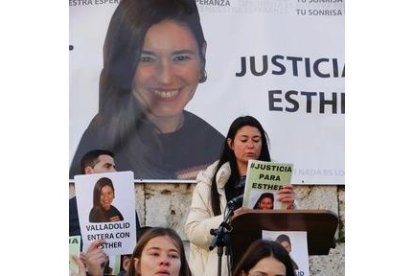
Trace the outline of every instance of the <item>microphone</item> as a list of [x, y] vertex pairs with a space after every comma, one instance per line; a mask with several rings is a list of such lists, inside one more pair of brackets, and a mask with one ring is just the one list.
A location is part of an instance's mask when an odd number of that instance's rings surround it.
[[243, 202], [243, 194], [241, 195], [236, 197], [230, 200], [227, 204], [227, 206], [232, 207], [239, 205]]

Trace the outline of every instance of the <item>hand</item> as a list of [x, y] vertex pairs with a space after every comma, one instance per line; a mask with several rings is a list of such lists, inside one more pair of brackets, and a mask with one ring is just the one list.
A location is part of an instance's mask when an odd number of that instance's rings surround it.
[[96, 276], [100, 276], [104, 275], [104, 269], [109, 260], [108, 257], [101, 248], [101, 245], [106, 241], [102, 240], [94, 240], [90, 245], [86, 252], [80, 255], [81, 259], [86, 265], [88, 272], [89, 275]]
[[289, 184], [284, 186], [283, 187], [283, 188], [278, 191], [278, 196], [277, 200], [283, 203], [288, 205], [288, 209], [294, 209], [295, 207], [294, 203], [295, 197], [296, 196], [295, 193], [293, 185]]
[[234, 211], [234, 216], [237, 216], [247, 212], [248, 211], [252, 209], [245, 207], [241, 207], [235, 210]]
[[78, 265], [79, 271], [80, 272], [76, 273], [73, 272], [69, 275], [72, 276], [86, 276], [86, 270], [85, 266], [79, 257], [75, 255], [72, 255], [72, 260]]

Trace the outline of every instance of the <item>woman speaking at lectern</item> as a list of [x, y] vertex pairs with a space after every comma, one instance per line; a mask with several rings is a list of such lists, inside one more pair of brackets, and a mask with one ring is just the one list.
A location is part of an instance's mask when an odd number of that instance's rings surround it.
[[[185, 231], [190, 241], [190, 254], [189, 261], [192, 272], [196, 275], [203, 276], [218, 275], [217, 268], [218, 259], [216, 250], [209, 251], [209, 246], [213, 238], [210, 233], [210, 229], [215, 229], [219, 226], [223, 219], [223, 213], [228, 201], [243, 194], [248, 161], [252, 159], [266, 161], [270, 161], [267, 139], [265, 131], [259, 121], [251, 116], [243, 116], [234, 120], [229, 129], [223, 145], [223, 150], [220, 159], [211, 165], [204, 171], [200, 172], [197, 177], [197, 184], [193, 193], [192, 202], [187, 220], [185, 226]], [[292, 185], [288, 184], [279, 190], [277, 200], [288, 205], [290, 208], [294, 208], [294, 200], [295, 194]], [[228, 275], [228, 269], [224, 265], [221, 275]], [[240, 208], [235, 210], [235, 214], [239, 213]]]

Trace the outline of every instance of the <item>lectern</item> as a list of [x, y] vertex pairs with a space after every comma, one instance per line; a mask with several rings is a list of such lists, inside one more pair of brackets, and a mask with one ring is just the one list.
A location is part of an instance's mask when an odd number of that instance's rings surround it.
[[256, 240], [262, 238], [262, 230], [275, 231], [307, 231], [308, 255], [328, 255], [330, 248], [335, 248], [335, 240], [334, 236], [338, 225], [338, 216], [333, 212], [326, 210], [243, 210], [243, 213], [233, 217], [231, 223], [233, 229], [230, 234], [230, 242], [233, 259], [233, 268], [234, 268], [251, 243]]

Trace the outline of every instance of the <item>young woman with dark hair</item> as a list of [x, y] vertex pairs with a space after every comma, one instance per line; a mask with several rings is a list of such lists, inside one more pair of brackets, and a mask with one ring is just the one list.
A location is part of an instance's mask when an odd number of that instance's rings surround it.
[[291, 258], [285, 248], [278, 243], [270, 240], [257, 240], [251, 244], [248, 249], [240, 260], [234, 271], [233, 276], [295, 276]]
[[274, 209], [274, 197], [273, 193], [262, 193], [255, 204], [253, 208], [254, 209], [264, 210], [269, 209], [271, 210]]
[[[224, 143], [223, 151], [220, 160], [218, 160], [197, 176], [197, 185], [193, 193], [192, 203], [185, 227], [186, 233], [190, 241], [190, 265], [192, 270], [195, 275], [217, 275], [217, 254], [216, 250], [210, 251], [209, 246], [213, 237], [210, 233], [210, 229], [216, 229], [223, 220], [223, 212], [228, 201], [243, 194], [248, 161], [252, 159], [266, 161], [270, 161], [270, 156], [268, 146], [266, 133], [259, 121], [251, 116], [243, 116], [234, 120], [230, 127]], [[295, 194], [292, 185], [288, 184], [278, 191], [278, 196], [277, 200], [290, 206], [290, 208], [294, 208], [294, 200]], [[227, 275], [227, 269], [224, 269], [221, 275]], [[235, 210], [235, 214], [240, 213], [241, 208]]]
[[102, 177], [96, 182], [93, 193], [93, 207], [89, 214], [89, 221], [94, 223], [99, 222], [109, 222], [120, 221], [124, 220], [123, 216], [117, 208], [112, 205], [113, 200], [115, 197], [115, 192], [113, 184], [111, 179], [106, 177]]

